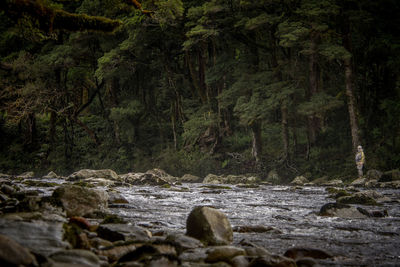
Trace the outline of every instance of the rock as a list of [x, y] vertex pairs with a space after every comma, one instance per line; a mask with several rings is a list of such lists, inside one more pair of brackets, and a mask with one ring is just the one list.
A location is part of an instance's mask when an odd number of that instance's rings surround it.
[[56, 172], [51, 171], [49, 173], [41, 178], [45, 179], [55, 179], [60, 177], [55, 173]]
[[193, 249], [190, 249], [186, 250], [179, 254], [179, 259], [184, 262], [203, 262], [207, 258], [207, 254], [206, 253], [207, 249], [205, 248], [197, 248]]
[[178, 178], [173, 176], [169, 174], [163, 170], [161, 169], [155, 168], [151, 170], [149, 170], [145, 173], [147, 174], [151, 174], [154, 175], [154, 176], [162, 179], [167, 181], [168, 183], [172, 183], [178, 181]]
[[320, 210], [319, 215], [324, 216], [328, 216], [344, 218], [354, 218], [352, 219], [359, 218], [364, 218], [369, 217], [358, 210], [356, 207], [352, 207], [352, 206], [339, 203], [328, 203], [324, 205], [323, 205]]
[[2, 192], [7, 195], [10, 195], [16, 192], [15, 188], [11, 186], [6, 184], [2, 184], [0, 190]]
[[368, 170], [366, 174], [366, 178], [369, 180], [379, 180], [382, 176], [383, 173], [381, 171], [373, 169], [369, 170]]
[[266, 182], [268, 182], [272, 184], [279, 184], [281, 180], [276, 170], [271, 170], [268, 174], [266, 180]]
[[233, 233], [231, 225], [228, 219], [225, 214], [213, 208], [202, 206], [198, 206], [193, 209], [189, 215], [187, 219], [186, 226], [187, 231], [186, 234], [199, 240], [206, 245], [226, 245], [230, 244], [233, 240]]
[[68, 217], [77, 216], [84, 216], [88, 214], [92, 213], [96, 211], [106, 211], [108, 204], [108, 195], [105, 191], [93, 189], [72, 185], [64, 185], [55, 189], [52, 195], [53, 202], [60, 204], [64, 208], [66, 212]]
[[303, 176], [298, 176], [294, 178], [290, 183], [292, 185], [304, 185], [304, 184], [309, 182], [309, 180]]
[[161, 186], [169, 183], [165, 178], [159, 177], [152, 173], [128, 173], [120, 176], [123, 182], [134, 185], [142, 185]]
[[353, 204], [372, 205], [378, 205], [378, 204], [375, 199], [375, 197], [378, 197], [371, 191], [367, 191], [363, 192], [357, 192], [349, 196], [343, 196], [338, 198], [337, 201], [338, 203], [347, 204]]
[[110, 203], [108, 204], [128, 204], [129, 202], [128, 200], [119, 193], [117, 192], [108, 192], [109, 198], [108, 202]]
[[23, 179], [29, 178], [33, 178], [34, 176], [34, 172], [30, 171], [32, 172], [25, 172], [19, 175], [16, 176], [19, 178], [25, 178]]
[[[121, 258], [123, 255], [127, 254], [136, 250], [138, 246], [137, 244], [120, 244], [122, 245], [114, 246], [109, 246], [105, 248], [100, 249], [97, 253], [108, 258], [109, 262], [114, 262]], [[107, 244], [108, 243], [104, 243], [104, 239], [103, 241], [99, 241], [103, 244]]]
[[244, 225], [246, 226], [237, 226], [233, 227], [233, 232], [246, 233], [254, 232], [255, 233], [263, 233], [267, 232], [274, 233], [281, 233], [283, 232], [276, 228], [271, 226], [255, 225], [250, 226]]
[[86, 169], [82, 169], [82, 170], [75, 172], [72, 174], [68, 176], [67, 180], [70, 181], [82, 180], [90, 178], [101, 178], [113, 180], [119, 180], [119, 177], [115, 171], [109, 169], [97, 170]]
[[[147, 244], [140, 246], [135, 250], [130, 252], [122, 256], [118, 261], [118, 263], [127, 262], [132, 262], [136, 261], [145, 264], [145, 266], [177, 266], [178, 260], [176, 256], [176, 252], [172, 246], [166, 245]], [[168, 256], [168, 260], [166, 265], [159, 263], [161, 265], [156, 265], [149, 263], [153, 260], [160, 259], [160, 256]], [[177, 264], [169, 265], [169, 260]]]
[[253, 176], [237, 175], [226, 175], [218, 176], [213, 174], [209, 174], [204, 178], [203, 183], [208, 184], [253, 184], [258, 182], [261, 180], [258, 178]]
[[296, 247], [287, 250], [284, 254], [285, 257], [288, 257], [293, 259], [296, 260], [307, 257], [307, 258], [322, 259], [332, 258], [334, 256], [329, 253], [323, 250], [314, 248]]
[[172, 243], [177, 247], [179, 252], [185, 251], [186, 250], [200, 248], [204, 247], [203, 242], [202, 244], [199, 240], [189, 236], [182, 234], [171, 234], [173, 235], [168, 235], [165, 240]]
[[127, 224], [104, 224], [97, 227], [97, 232], [99, 237], [112, 242], [120, 240], [126, 241], [130, 240], [137, 241], [148, 241], [152, 236], [149, 231], [145, 229], [140, 227]]
[[46, 256], [58, 250], [68, 248], [69, 244], [63, 240], [64, 231], [63, 228], [63, 223], [57, 222], [34, 221], [30, 222], [9, 220], [0, 218], [0, 233], [7, 236], [33, 252]]
[[367, 182], [367, 178], [357, 178], [357, 179], [353, 181], [350, 185], [353, 186], [357, 187], [361, 187], [365, 186], [366, 182]]
[[400, 180], [395, 181], [389, 182], [379, 183], [379, 187], [384, 188], [400, 189]]
[[322, 185], [328, 182], [329, 181], [329, 177], [328, 176], [324, 176], [319, 178], [318, 178], [312, 181], [312, 183], [314, 183], [316, 185]]
[[97, 255], [96, 255], [92, 252], [87, 250], [77, 249], [73, 249], [69, 250], [64, 250], [58, 251], [54, 253], [49, 256], [54, 262], [67, 264], [67, 266], [71, 266], [100, 267], [100, 261]]
[[365, 183], [365, 187], [368, 188], [374, 188], [378, 187], [378, 180], [374, 179], [370, 179], [372, 180], [367, 180]]
[[207, 250], [207, 258], [204, 260], [207, 262], [216, 262], [223, 261], [228, 262], [233, 258], [237, 256], [245, 255], [245, 250], [241, 248], [239, 248], [232, 246], [219, 246], [215, 247], [212, 247]]
[[271, 255], [269, 256], [265, 256], [259, 257], [254, 259], [250, 262], [249, 267], [268, 266], [281, 267], [279, 266], [286, 267], [297, 267], [297, 266], [294, 260], [283, 256], [277, 255]]
[[186, 175], [183, 175], [180, 179], [181, 182], [192, 183], [200, 183], [202, 182], [202, 178], [199, 177], [194, 175], [188, 174], [184, 174]]
[[0, 264], [6, 266], [38, 266], [36, 259], [30, 252], [30, 251], [12, 239], [4, 235], [0, 234]]

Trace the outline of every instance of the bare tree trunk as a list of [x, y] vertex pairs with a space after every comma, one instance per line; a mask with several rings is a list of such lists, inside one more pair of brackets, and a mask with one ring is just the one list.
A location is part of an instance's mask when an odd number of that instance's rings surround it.
[[[348, 57], [344, 59], [345, 82], [345, 86], [347, 99], [347, 103], [350, 122], [351, 133], [352, 137], [352, 144], [353, 152], [357, 152], [357, 147], [360, 143], [359, 130], [357, 119], [357, 116], [355, 104], [354, 89], [353, 70], [353, 66], [352, 57]], [[347, 50], [352, 55], [352, 47], [351, 40], [350, 25], [347, 20], [344, 28], [343, 39], [343, 45]]]
[[257, 121], [253, 123], [251, 127], [252, 133], [252, 154], [256, 161], [257, 162], [259, 162], [261, 154], [262, 154], [262, 140], [261, 131], [262, 127], [261, 126], [261, 122]]
[[283, 100], [281, 104], [281, 112], [282, 120], [281, 118], [282, 132], [282, 136], [284, 155], [284, 160], [287, 160], [289, 157], [289, 139], [288, 120], [288, 114], [287, 101]]

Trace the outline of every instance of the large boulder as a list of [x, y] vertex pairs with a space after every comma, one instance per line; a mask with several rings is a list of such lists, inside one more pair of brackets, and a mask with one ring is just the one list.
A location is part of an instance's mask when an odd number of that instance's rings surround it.
[[382, 176], [383, 173], [381, 171], [374, 169], [370, 169], [372, 170], [368, 170], [366, 174], [366, 178], [369, 180], [379, 180]]
[[82, 169], [69, 175], [68, 178], [69, 181], [84, 180], [90, 178], [101, 178], [115, 180], [119, 180], [119, 177], [115, 171], [108, 169], [98, 170], [86, 169]]
[[84, 216], [91, 213], [98, 211], [106, 211], [108, 206], [108, 195], [105, 191], [78, 186], [72, 185], [62, 185], [54, 190], [52, 196], [52, 200], [63, 207], [68, 217], [77, 216]]
[[193, 209], [189, 215], [187, 219], [186, 226], [187, 230], [186, 234], [199, 240], [206, 245], [226, 245], [230, 244], [233, 240], [233, 231], [230, 223], [228, 219], [225, 214], [213, 208], [204, 206], [198, 206]]
[[152, 236], [150, 232], [140, 227], [127, 224], [103, 224], [98, 227], [97, 232], [99, 237], [112, 242], [120, 240], [126, 241], [130, 240], [137, 241], [148, 241]]
[[31, 251], [46, 256], [58, 250], [62, 249], [69, 248], [70, 244], [63, 240], [64, 232], [63, 227], [63, 223], [59, 222], [33, 221], [29, 222], [23, 221], [17, 221], [0, 218], [0, 234], [5, 235], [14, 240], [24, 247], [28, 248]]
[[338, 204], [339, 203], [346, 204], [352, 204], [371, 205], [378, 205], [377, 200], [378, 199], [383, 197], [383, 196], [375, 191], [364, 191], [362, 192], [357, 192], [348, 196], [342, 196], [337, 199]]
[[304, 184], [309, 182], [309, 181], [306, 177], [302, 176], [298, 176], [294, 178], [290, 183], [292, 185], [304, 185]]

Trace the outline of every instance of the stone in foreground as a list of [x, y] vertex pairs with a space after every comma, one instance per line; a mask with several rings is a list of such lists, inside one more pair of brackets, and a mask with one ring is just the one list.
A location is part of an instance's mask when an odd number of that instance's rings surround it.
[[194, 208], [188, 216], [186, 225], [187, 229], [187, 235], [195, 238], [199, 240], [206, 245], [226, 245], [230, 244], [233, 240], [233, 233], [231, 225], [228, 219], [225, 214], [211, 207], [200, 206]]

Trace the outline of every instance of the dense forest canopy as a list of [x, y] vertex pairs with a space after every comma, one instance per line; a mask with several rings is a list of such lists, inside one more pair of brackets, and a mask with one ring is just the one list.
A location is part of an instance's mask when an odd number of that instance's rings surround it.
[[52, 170], [64, 175], [83, 168], [103, 169], [110, 168], [118, 172], [139, 171], [159, 167], [174, 175], [189, 173], [198, 175], [231, 173], [235, 174], [254, 173], [264, 178], [273, 169], [286, 179], [302, 174], [315, 178], [324, 176], [345, 178], [355, 176], [354, 152], [357, 145], [363, 145], [367, 159], [367, 169], [391, 170], [400, 167], [400, 158], [400, 2], [396, 0], [213, 0], [209, 1], [177, 0], [4, 0], [0, 5], [0, 133], [1, 139], [0, 172], [16, 173], [28, 170], [44, 173]]

